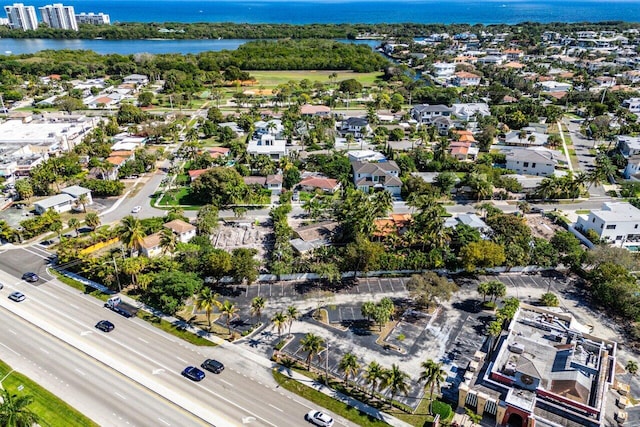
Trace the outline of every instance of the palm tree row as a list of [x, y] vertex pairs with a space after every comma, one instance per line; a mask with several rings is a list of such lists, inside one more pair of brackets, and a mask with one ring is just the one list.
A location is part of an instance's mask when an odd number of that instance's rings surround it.
[[294, 321], [298, 319], [300, 315], [298, 309], [294, 306], [287, 306], [286, 312], [280, 311], [276, 312], [274, 316], [271, 319], [278, 332], [279, 339], [281, 339], [283, 327], [288, 326], [288, 336], [292, 335], [291, 334], [291, 327]]

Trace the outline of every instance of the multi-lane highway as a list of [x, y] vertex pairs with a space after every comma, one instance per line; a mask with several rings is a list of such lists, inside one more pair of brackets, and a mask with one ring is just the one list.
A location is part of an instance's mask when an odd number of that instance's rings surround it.
[[[66, 372], [58, 376], [82, 396], [68, 401], [101, 425], [124, 425], [117, 416], [133, 425], [168, 425], [187, 426], [202, 423], [220, 426], [246, 425], [257, 426], [304, 426], [303, 416], [313, 405], [278, 388], [271, 377], [269, 362], [232, 345], [213, 347], [196, 347], [163, 332], [139, 319], [126, 319], [104, 308], [101, 302], [54, 280], [34, 286], [20, 280], [19, 264], [8, 272], [3, 261], [0, 266], [0, 281], [6, 286], [0, 293], [0, 320], [14, 332], [3, 330], [0, 340], [12, 356], [6, 360], [30, 376], [29, 363], [44, 365], [48, 351], [56, 363], [46, 368], [48, 372]], [[200, 384], [181, 377], [180, 372], [186, 365], [198, 365], [207, 357], [218, 359], [227, 366], [221, 375], [209, 374]], [[2, 253], [2, 260], [33, 258], [38, 250], [15, 249]], [[29, 327], [3, 311], [11, 311], [49, 334], [46, 342], [42, 332], [22, 332]], [[93, 326], [100, 319], [108, 319], [117, 326], [109, 335], [98, 331]], [[27, 296], [26, 301], [16, 304], [5, 297], [14, 290], [19, 290]], [[94, 406], [99, 396], [108, 396], [107, 402]], [[145, 399], [155, 401], [142, 411]], [[353, 425], [337, 418], [339, 424]], [[27, 358], [19, 365], [19, 358]], [[49, 387], [54, 394], [59, 390]], [[93, 394], [84, 393], [89, 388]]]

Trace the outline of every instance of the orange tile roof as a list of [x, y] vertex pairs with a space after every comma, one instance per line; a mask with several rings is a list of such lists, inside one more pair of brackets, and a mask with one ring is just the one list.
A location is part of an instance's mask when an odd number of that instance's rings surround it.
[[123, 163], [128, 160], [128, 159], [124, 157], [114, 156], [113, 157], [109, 157], [105, 160], [108, 162], [116, 166], [117, 166]]
[[333, 190], [339, 183], [337, 180], [328, 178], [316, 177], [307, 177], [300, 181], [299, 185], [302, 186], [312, 187], [319, 188], [325, 190]]

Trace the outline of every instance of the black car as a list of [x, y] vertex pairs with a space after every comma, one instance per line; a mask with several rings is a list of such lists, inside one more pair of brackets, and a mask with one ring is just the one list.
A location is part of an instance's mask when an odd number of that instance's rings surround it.
[[206, 359], [201, 365], [202, 368], [216, 374], [220, 374], [224, 369], [224, 365], [220, 362], [216, 360], [212, 359]]
[[205, 377], [205, 373], [201, 370], [197, 368], [192, 366], [188, 366], [182, 371], [182, 375], [192, 380], [193, 381], [200, 381], [204, 379]]
[[107, 320], [101, 320], [94, 326], [98, 329], [104, 332], [110, 332], [115, 328], [114, 324]]
[[31, 283], [39, 281], [39, 277], [36, 273], [30, 272], [26, 272], [28, 273], [24, 273], [21, 279]]
[[3, 289], [4, 286], [1, 282], [0, 285], [0, 290]]

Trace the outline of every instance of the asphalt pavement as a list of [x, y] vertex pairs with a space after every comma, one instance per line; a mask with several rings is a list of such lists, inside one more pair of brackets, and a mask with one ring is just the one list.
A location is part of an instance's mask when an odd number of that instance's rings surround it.
[[[224, 426], [249, 424], [257, 426], [300, 426], [305, 413], [314, 406], [278, 388], [271, 375], [271, 363], [264, 359], [269, 366], [257, 364], [252, 357], [242, 355], [241, 350], [231, 344], [214, 347], [196, 347], [163, 332], [139, 319], [126, 319], [102, 307], [102, 302], [54, 280], [36, 286], [20, 281], [17, 276], [0, 271], [0, 280], [5, 284], [4, 295], [18, 289], [28, 297], [24, 303], [14, 303], [5, 298], [0, 298], [0, 305], [100, 362], [83, 377], [89, 386], [98, 388], [101, 375], [93, 375], [93, 370], [108, 370], [115, 375], [121, 374], [179, 406], [196, 417], [213, 425]], [[223, 362], [227, 368], [221, 375], [208, 374], [202, 382], [194, 383], [179, 374], [188, 365], [199, 365], [205, 358], [214, 358]], [[107, 335], [94, 329], [95, 322], [105, 318], [115, 324], [116, 329]], [[134, 412], [137, 404], [133, 401], [122, 404]], [[98, 415], [89, 408], [85, 413], [94, 419]], [[37, 352], [37, 344], [29, 342], [27, 348]], [[343, 425], [353, 425], [338, 418]]]

